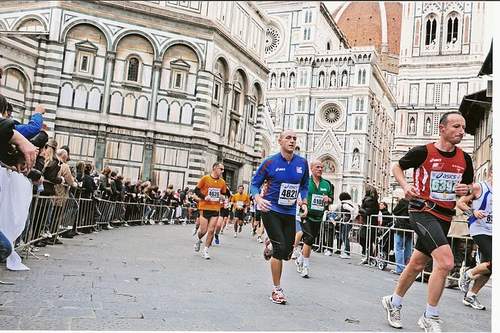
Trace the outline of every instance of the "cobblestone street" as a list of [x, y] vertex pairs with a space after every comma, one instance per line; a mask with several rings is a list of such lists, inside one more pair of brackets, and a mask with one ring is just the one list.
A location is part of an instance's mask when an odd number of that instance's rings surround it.
[[[268, 263], [262, 259], [262, 246], [252, 239], [247, 226], [236, 240], [230, 229], [221, 237], [221, 245], [211, 248], [212, 260], [205, 260], [193, 252], [192, 226], [155, 225], [115, 229], [64, 240], [64, 245], [42, 248], [38, 254], [40, 261], [32, 257], [24, 262], [32, 269], [27, 272], [11, 272], [1, 269], [0, 280], [15, 282], [15, 285], [0, 285], [0, 320], [2, 329], [59, 330], [251, 330], [364, 331], [390, 331], [379, 297], [391, 293], [397, 276], [375, 269], [358, 266], [359, 259], [344, 260], [314, 253], [311, 262], [311, 278], [307, 280], [300, 278], [291, 262], [285, 265], [282, 283], [289, 302], [286, 306], [273, 305], [268, 299], [272, 287]], [[446, 289], [440, 305], [445, 331], [491, 331], [491, 288], [486, 287], [480, 298], [488, 310], [480, 311], [465, 307], [461, 302], [462, 294], [457, 290]], [[416, 283], [407, 296], [402, 313], [403, 331], [419, 331], [416, 321], [424, 309], [426, 284]]]

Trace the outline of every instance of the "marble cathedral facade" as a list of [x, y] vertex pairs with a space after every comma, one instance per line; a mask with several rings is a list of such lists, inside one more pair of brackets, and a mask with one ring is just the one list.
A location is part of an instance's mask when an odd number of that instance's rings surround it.
[[195, 185], [199, 177], [207, 172], [217, 159], [226, 163], [226, 179], [234, 187], [239, 183], [248, 182], [256, 165], [268, 148], [263, 147], [264, 126], [267, 118], [264, 114], [265, 89], [269, 70], [264, 62], [264, 44], [268, 18], [251, 2], [189, 1], [67, 1], [33, 2], [4, 1], [0, 10], [0, 65], [5, 70], [0, 90], [14, 106], [16, 119], [26, 120], [39, 102], [47, 108], [45, 118], [51, 134], [55, 136], [60, 145], [69, 144], [72, 160], [92, 161], [98, 169], [108, 165], [132, 180], [150, 178], [162, 188], [171, 183], [176, 188]]

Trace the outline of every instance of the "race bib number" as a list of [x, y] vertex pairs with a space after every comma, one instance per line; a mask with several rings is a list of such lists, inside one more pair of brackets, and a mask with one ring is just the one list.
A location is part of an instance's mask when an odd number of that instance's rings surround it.
[[283, 183], [280, 188], [278, 204], [280, 205], [291, 206], [295, 204], [298, 196], [299, 184], [295, 184]]
[[323, 195], [313, 194], [312, 193], [311, 204], [311, 209], [314, 210], [322, 211], [324, 210], [324, 206]]
[[430, 197], [437, 200], [444, 201], [456, 201], [455, 189], [455, 185], [459, 183], [462, 179], [462, 175], [457, 173], [441, 172], [431, 171], [430, 190]]
[[208, 194], [206, 200], [216, 202], [216, 201], [220, 201], [220, 197], [221, 191], [219, 188], [208, 188]]
[[237, 201], [236, 204], [236, 208], [241, 209], [244, 207], [244, 202], [242, 201]]

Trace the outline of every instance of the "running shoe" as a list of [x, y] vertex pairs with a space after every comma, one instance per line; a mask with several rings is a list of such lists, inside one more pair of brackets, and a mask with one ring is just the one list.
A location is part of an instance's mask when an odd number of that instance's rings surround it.
[[382, 302], [384, 309], [385, 309], [387, 314], [387, 318], [389, 325], [395, 328], [402, 328], [401, 321], [400, 313], [402, 306], [396, 307], [393, 305], [391, 301], [392, 295], [387, 295], [389, 296], [385, 296], [382, 298]]
[[287, 301], [282, 289], [281, 288], [279, 289], [273, 289], [270, 299], [273, 303], [280, 304], [286, 304]]
[[200, 247], [202, 243], [202, 241], [201, 240], [197, 240], [194, 246], [194, 250], [195, 252], [199, 252], [200, 251]]
[[485, 310], [486, 308], [485, 306], [480, 303], [477, 297], [477, 295], [473, 295], [469, 297], [466, 296], [468, 295], [465, 295], [463, 300], [463, 304], [471, 307], [478, 310]]
[[263, 241], [261, 237], [259, 236], [257, 239], [257, 240], [259, 243], [263, 243]]
[[218, 245], [219, 245], [220, 241], [219, 243], [219, 235], [217, 234], [214, 235], [215, 239], [215, 244]]
[[235, 233], [234, 236], [234, 238], [237, 238], [237, 233]]
[[464, 266], [460, 269], [460, 273], [459, 282], [458, 280], [459, 287], [462, 292], [466, 293], [469, 291], [470, 285], [470, 284], [472, 280], [467, 273], [467, 268], [469, 268]]
[[203, 251], [203, 258], [208, 260], [209, 258], [210, 260], [210, 254], [209, 256], [208, 250], [206, 247]]
[[442, 332], [441, 328], [441, 324], [442, 322], [439, 317], [440, 316], [432, 316], [428, 318], [423, 314], [419, 319], [417, 323], [421, 328], [425, 330], [425, 332]]
[[296, 247], [297, 248], [294, 248], [291, 258], [292, 259], [297, 259], [300, 255], [301, 253], [300, 248]]
[[349, 254], [342, 252], [339, 257], [339, 258], [344, 259], [349, 259], [351, 258]]
[[297, 272], [299, 273], [302, 273], [303, 269], [303, 263], [300, 259], [300, 257], [296, 259], [295, 262], [297, 268]]
[[305, 267], [305, 265], [302, 269], [301, 273], [301, 277], [305, 278], [309, 278], [309, 267]]
[[325, 249], [324, 255], [327, 256], [332, 256], [332, 252], [331, 251], [327, 249], [326, 251]]

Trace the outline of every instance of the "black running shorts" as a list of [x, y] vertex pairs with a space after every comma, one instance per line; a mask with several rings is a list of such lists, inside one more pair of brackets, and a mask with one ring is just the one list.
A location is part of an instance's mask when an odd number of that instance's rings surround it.
[[201, 210], [203, 211], [200, 211], [202, 217], [203, 217], [208, 220], [209, 220], [214, 217], [219, 217], [219, 212], [217, 211], [205, 210]]
[[289, 260], [292, 254], [295, 235], [295, 215], [289, 215], [271, 211], [267, 212], [262, 212], [262, 219], [267, 234], [273, 246], [273, 252], [272, 256], [276, 259], [281, 260]]
[[234, 217], [241, 220], [244, 220], [245, 215], [244, 210], [240, 210], [236, 209], [234, 212]]
[[225, 208], [222, 208], [220, 211], [220, 216], [224, 218], [227, 217], [229, 217], [229, 209]]
[[256, 210], [255, 214], [255, 218], [260, 224], [261, 220], [262, 216], [261, 216], [262, 214], [260, 210]]
[[320, 232], [321, 222], [313, 222], [307, 219], [301, 226], [302, 228], [303, 235], [302, 239], [304, 243], [310, 246], [312, 246], [314, 241]]
[[409, 211], [409, 220], [411, 225], [417, 236], [417, 241], [414, 249], [416, 249], [430, 257], [432, 252], [437, 248], [443, 245], [449, 245], [447, 236], [451, 223], [444, 221], [429, 213], [425, 212], [417, 212]]
[[474, 243], [478, 246], [480, 254], [480, 261], [483, 262], [487, 262], [492, 260], [492, 237], [493, 236], [480, 234], [481, 235], [478, 235], [472, 236]]

